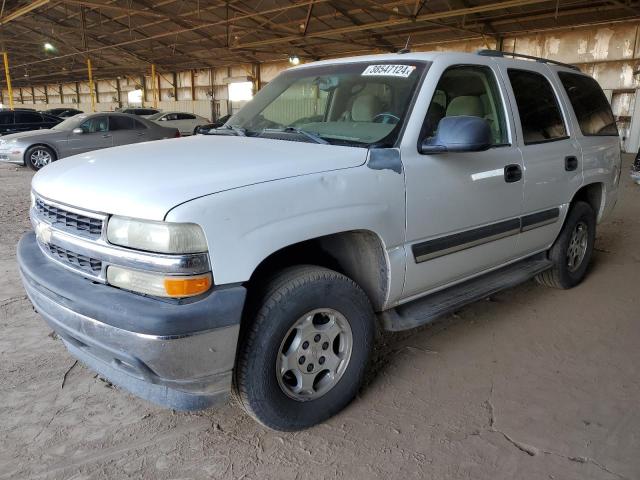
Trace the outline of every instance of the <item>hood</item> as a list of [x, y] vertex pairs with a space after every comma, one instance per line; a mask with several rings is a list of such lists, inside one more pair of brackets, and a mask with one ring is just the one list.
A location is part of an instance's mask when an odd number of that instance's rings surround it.
[[229, 136], [199, 136], [156, 141], [106, 149], [69, 157], [51, 164], [39, 171], [33, 178], [32, 187], [39, 195], [68, 205], [99, 212], [153, 220], [162, 220], [170, 209], [183, 202], [206, 195], [257, 183], [362, 165], [366, 160], [367, 150], [363, 148], [257, 138]]
[[64, 131], [49, 129], [42, 129], [38, 130], [34, 130], [16, 133], [0, 136], [0, 141], [9, 142], [13, 140], [19, 140], [24, 138], [35, 137], [39, 136], [46, 137], [57, 134], [62, 134], [66, 136], [69, 133]]

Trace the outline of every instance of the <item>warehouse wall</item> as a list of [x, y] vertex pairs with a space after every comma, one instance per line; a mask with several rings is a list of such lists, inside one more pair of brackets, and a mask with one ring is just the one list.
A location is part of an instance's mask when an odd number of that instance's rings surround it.
[[[438, 50], [473, 52], [485, 48], [498, 49], [539, 56], [577, 65], [598, 80], [610, 100], [619, 125], [624, 150], [632, 152], [640, 148], [640, 75], [633, 74], [640, 69], [640, 25], [637, 21], [593, 27], [584, 27], [504, 37], [500, 47], [494, 38], [489, 37], [446, 43], [433, 43], [411, 46], [414, 51]], [[243, 104], [228, 102], [228, 83], [249, 78], [262, 85], [270, 81], [281, 71], [290, 65], [286, 62], [255, 65], [243, 64], [228, 68], [205, 69], [181, 72], [158, 72], [157, 106], [164, 110], [177, 110], [193, 112], [208, 118], [221, 116], [230, 111], [235, 112]], [[15, 104], [40, 109], [71, 105], [85, 111], [91, 111], [91, 99], [87, 81], [62, 84], [42, 85], [14, 89]], [[144, 87], [144, 106], [154, 106], [152, 78], [148, 75], [113, 79], [101, 79], [95, 82], [98, 101], [96, 111], [112, 110], [121, 105], [127, 105], [127, 92]], [[1, 91], [1, 101], [6, 104], [8, 93], [4, 87]]]

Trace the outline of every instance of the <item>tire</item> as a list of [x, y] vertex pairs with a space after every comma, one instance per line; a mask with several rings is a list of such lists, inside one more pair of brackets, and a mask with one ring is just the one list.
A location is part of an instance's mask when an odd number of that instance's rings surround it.
[[[571, 208], [564, 225], [558, 237], [548, 253], [549, 258], [553, 263], [552, 267], [536, 276], [536, 280], [542, 285], [560, 289], [569, 289], [580, 283], [585, 277], [592, 254], [595, 240], [596, 226], [596, 216], [594, 211], [588, 203], [579, 200]], [[570, 248], [574, 235], [578, 235], [585, 240], [584, 252], [581, 256], [582, 247]], [[584, 233], [576, 234], [581, 227]]]
[[25, 163], [33, 170], [37, 171], [49, 164], [57, 160], [57, 157], [55, 153], [50, 147], [42, 145], [37, 145], [29, 148], [25, 154]]
[[[237, 395], [245, 410], [262, 425], [275, 430], [292, 431], [308, 428], [333, 416], [347, 406], [357, 393], [363, 379], [373, 344], [375, 325], [373, 310], [366, 295], [355, 282], [343, 275], [329, 269], [312, 266], [299, 266], [283, 270], [268, 282], [261, 296], [256, 299], [253, 318], [249, 318], [242, 333], [235, 371], [235, 386]], [[310, 390], [295, 392], [302, 384], [301, 377], [315, 380]], [[342, 330], [330, 346], [331, 336], [342, 324]], [[332, 364], [335, 375], [331, 376], [326, 369]], [[283, 363], [283, 358], [289, 358], [289, 364]], [[339, 356], [339, 367], [334, 367]], [[351, 340], [349, 349], [349, 332]]]

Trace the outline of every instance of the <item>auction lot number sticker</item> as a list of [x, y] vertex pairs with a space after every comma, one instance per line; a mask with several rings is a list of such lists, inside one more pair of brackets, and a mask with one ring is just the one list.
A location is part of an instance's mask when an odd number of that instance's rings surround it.
[[380, 65], [371, 65], [366, 68], [362, 74], [362, 76], [385, 76], [400, 77], [405, 78], [409, 77], [416, 67], [409, 65], [403, 65], [384, 64]]

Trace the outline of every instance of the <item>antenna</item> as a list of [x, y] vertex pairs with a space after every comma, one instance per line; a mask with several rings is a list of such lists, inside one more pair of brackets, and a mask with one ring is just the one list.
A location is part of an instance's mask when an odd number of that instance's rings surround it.
[[398, 52], [398, 54], [403, 54], [410, 53], [410, 51], [411, 51], [409, 47], [411, 36], [409, 35], [406, 41], [404, 48], [400, 49]]

